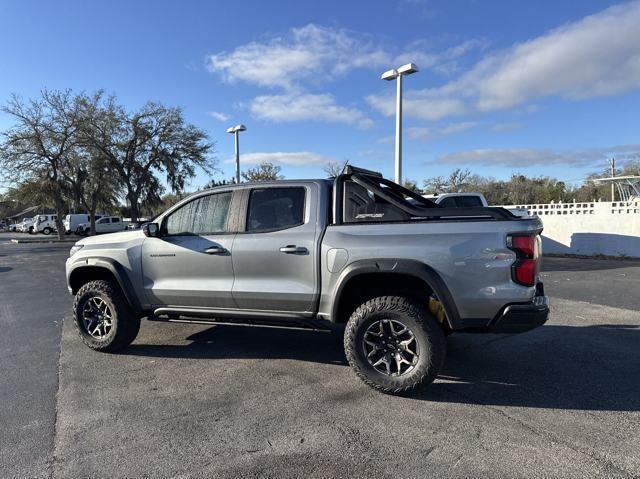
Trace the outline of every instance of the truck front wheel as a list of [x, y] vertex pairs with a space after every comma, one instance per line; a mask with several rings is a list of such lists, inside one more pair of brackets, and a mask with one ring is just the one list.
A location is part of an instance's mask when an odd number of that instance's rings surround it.
[[406, 297], [392, 296], [384, 296], [368, 300], [356, 309], [349, 319], [345, 331], [344, 342], [345, 352], [349, 363], [359, 377], [368, 385], [382, 392], [392, 394], [407, 394], [431, 383], [436, 377], [444, 363], [446, 352], [446, 343], [444, 333], [435, 319], [428, 311], [426, 306]]
[[83, 342], [92, 349], [105, 352], [115, 352], [128, 346], [137, 336], [140, 326], [140, 318], [132, 311], [119, 288], [104, 280], [95, 280], [84, 284], [75, 295], [73, 307], [73, 316], [74, 324]]

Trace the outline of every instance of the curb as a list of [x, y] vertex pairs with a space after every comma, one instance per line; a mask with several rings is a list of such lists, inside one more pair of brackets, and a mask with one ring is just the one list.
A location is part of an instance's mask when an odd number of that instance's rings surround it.
[[61, 240], [57, 239], [10, 239], [10, 242], [16, 244], [37, 244], [60, 243], [75, 243], [79, 239], [65, 239]]

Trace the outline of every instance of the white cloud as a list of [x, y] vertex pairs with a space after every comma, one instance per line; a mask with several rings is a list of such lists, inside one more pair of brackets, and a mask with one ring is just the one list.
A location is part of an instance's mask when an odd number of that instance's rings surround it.
[[[283, 89], [283, 94], [258, 96], [251, 101], [250, 109], [257, 117], [279, 121], [296, 121], [312, 119], [355, 125], [366, 128], [373, 123], [357, 109], [337, 105], [331, 94], [308, 94], [308, 87], [322, 84], [344, 75], [355, 69], [371, 69], [372, 79], [389, 66], [413, 62], [424, 68], [443, 73], [450, 73], [458, 69], [458, 60], [473, 50], [481, 49], [486, 46], [486, 41], [471, 39], [438, 52], [425, 40], [414, 41], [402, 49], [389, 47], [367, 35], [347, 30], [309, 24], [299, 28], [293, 28], [283, 35], [271, 37], [239, 46], [232, 50], [209, 55], [207, 59], [207, 67], [210, 72], [218, 74], [227, 82], [243, 82], [263, 87]], [[435, 105], [431, 104], [426, 118], [438, 118], [459, 107], [456, 102], [448, 99]], [[385, 108], [390, 112], [394, 111], [393, 101], [385, 102]], [[416, 108], [409, 104], [408, 110]]]
[[524, 126], [520, 123], [509, 122], [505, 123], [497, 123], [489, 127], [489, 130], [493, 132], [503, 132], [514, 131], [522, 128]]
[[330, 28], [309, 24], [299, 28], [292, 28], [287, 35], [277, 37], [261, 42], [253, 42], [238, 47], [232, 51], [209, 55], [208, 60], [208, 67], [210, 71], [222, 74], [228, 82], [241, 81], [262, 86], [292, 88], [299, 79], [327, 80], [346, 73], [353, 68], [371, 68], [386, 64], [389, 60], [388, 55], [380, 48], [374, 45], [367, 36], [351, 34], [345, 30]]
[[229, 116], [221, 112], [213, 111], [212, 111], [208, 113], [211, 117], [217, 120], [222, 122], [226, 122], [229, 118]]
[[[467, 111], [465, 104], [462, 100], [452, 97], [447, 98], [439, 95], [430, 90], [409, 91], [403, 98], [403, 113], [405, 116], [417, 118], [425, 120], [434, 121], [447, 117], [461, 115]], [[395, 116], [396, 103], [395, 96], [385, 95], [370, 95], [366, 97], [367, 102], [376, 109], [386, 116]]]
[[612, 156], [621, 159], [626, 159], [634, 157], [640, 153], [640, 145], [633, 145], [567, 150], [559, 150], [528, 148], [496, 149], [479, 149], [456, 152], [440, 155], [437, 159], [440, 163], [452, 164], [522, 167], [548, 165], [587, 165], [603, 164], [606, 158]]
[[[480, 112], [511, 108], [543, 97], [556, 96], [572, 100], [619, 94], [640, 88], [640, 2], [636, 1], [618, 5], [551, 31], [546, 34], [523, 43], [516, 44], [507, 50], [488, 55], [460, 77], [440, 87], [411, 92], [405, 97], [405, 114], [419, 118], [431, 120], [473, 112]], [[387, 116], [393, 115], [393, 97], [387, 94], [366, 97], [370, 104]]]
[[423, 127], [411, 127], [407, 129], [407, 136], [411, 139], [429, 141], [445, 136], [456, 134], [468, 130], [477, 126], [477, 122], [460, 122], [456, 123], [451, 123], [437, 128]]
[[408, 45], [404, 52], [397, 56], [393, 63], [399, 65], [410, 62], [416, 63], [422, 69], [436, 72], [445, 75], [450, 75], [459, 70], [458, 61], [473, 50], [485, 50], [488, 46], [488, 42], [483, 39], [470, 39], [441, 51], [435, 52], [426, 40], [418, 40]]
[[[459, 122], [457, 123], [451, 123], [443, 126], [435, 127], [426, 127], [422, 126], [410, 127], [406, 129], [406, 135], [410, 140], [431, 141], [438, 139], [445, 136], [457, 134], [475, 127], [479, 124], [475, 122]], [[394, 135], [377, 138], [376, 143], [381, 144], [391, 144], [395, 142], [395, 137]]]
[[[241, 156], [241, 164], [259, 164], [266, 161], [275, 164], [290, 166], [307, 166], [314, 165], [321, 166], [336, 160], [316, 153], [308, 152], [258, 152], [254, 153], [243, 153]], [[231, 159], [226, 162], [232, 163], [235, 160]]]
[[336, 104], [334, 97], [329, 94], [287, 93], [278, 95], [265, 95], [256, 97], [250, 102], [249, 109], [255, 117], [276, 122], [295, 122], [305, 120], [341, 123], [352, 125], [362, 128], [367, 128], [373, 125], [373, 122], [357, 109], [344, 107]]

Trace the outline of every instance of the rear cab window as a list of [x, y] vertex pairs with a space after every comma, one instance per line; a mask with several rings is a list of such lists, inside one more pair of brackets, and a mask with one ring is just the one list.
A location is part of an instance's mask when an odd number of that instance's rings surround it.
[[255, 188], [250, 191], [247, 215], [246, 231], [255, 233], [287, 229], [304, 224], [304, 217], [306, 189], [300, 186], [276, 187]]

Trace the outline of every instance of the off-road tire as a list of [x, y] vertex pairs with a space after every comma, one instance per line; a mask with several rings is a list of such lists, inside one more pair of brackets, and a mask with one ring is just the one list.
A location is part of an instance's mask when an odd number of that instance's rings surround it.
[[[74, 297], [73, 308], [73, 319], [74, 325], [80, 337], [85, 344], [92, 349], [103, 352], [115, 352], [123, 349], [132, 343], [138, 334], [140, 326], [140, 318], [132, 311], [119, 287], [106, 280], [94, 280], [83, 285]], [[108, 334], [102, 339], [96, 339], [87, 332], [82, 318], [84, 306], [89, 299], [96, 296], [106, 302], [112, 312], [112, 326]]]
[[[412, 299], [398, 296], [384, 296], [370, 299], [358, 307], [353, 313], [347, 323], [344, 336], [344, 346], [347, 360], [358, 376], [369, 386], [384, 393], [402, 395], [409, 394], [429, 384], [436, 378], [444, 363], [446, 352], [446, 342], [444, 332], [436, 320], [428, 311], [427, 307]], [[411, 370], [398, 376], [390, 376], [379, 371], [367, 360], [363, 338], [369, 326], [383, 319], [398, 321], [410, 329], [414, 336], [419, 349], [419, 355], [416, 363]]]

